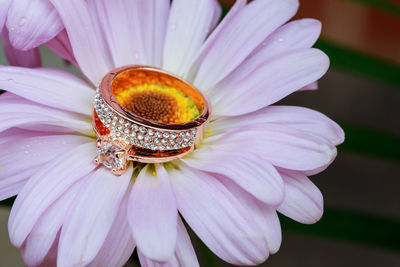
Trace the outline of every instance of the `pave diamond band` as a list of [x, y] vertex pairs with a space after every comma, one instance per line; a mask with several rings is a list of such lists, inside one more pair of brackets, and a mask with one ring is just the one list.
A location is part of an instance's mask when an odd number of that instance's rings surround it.
[[134, 161], [146, 163], [160, 163], [170, 161], [182, 157], [196, 148], [203, 136], [211, 111], [211, 107], [208, 101], [201, 92], [188, 83], [166, 72], [156, 68], [144, 66], [126, 66], [110, 72], [104, 77], [98, 88], [94, 99], [93, 126], [98, 138], [97, 145], [97, 154], [95, 162], [111, 169], [114, 174], [119, 175], [125, 171], [130, 161]]
[[94, 104], [96, 115], [104, 126], [110, 131], [110, 135], [115, 139], [123, 139], [126, 143], [147, 149], [164, 151], [165, 150], [178, 150], [176, 149], [191, 147], [194, 143], [197, 132], [197, 127], [190, 130], [178, 131], [168, 131], [161, 129], [147, 127], [131, 121], [123, 117], [113, 110], [102, 98], [98, 88], [95, 98]]

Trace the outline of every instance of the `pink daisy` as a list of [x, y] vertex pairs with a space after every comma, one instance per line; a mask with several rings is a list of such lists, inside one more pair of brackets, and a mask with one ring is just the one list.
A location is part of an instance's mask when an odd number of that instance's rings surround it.
[[[0, 86], [9, 92], [0, 96], [0, 199], [18, 195], [11, 212], [9, 226], [11, 242], [20, 249], [27, 265], [88, 266], [123, 266], [136, 247], [142, 266], [199, 266], [198, 262], [181, 217], [199, 237], [218, 257], [232, 264], [243, 265], [259, 264], [278, 251], [281, 243], [281, 231], [277, 211], [301, 223], [315, 223], [323, 214], [323, 199], [319, 189], [306, 177], [324, 170], [336, 157], [336, 146], [344, 141], [344, 133], [337, 124], [322, 114], [307, 108], [271, 105], [297, 90], [315, 87], [315, 82], [328, 70], [329, 60], [324, 53], [311, 47], [318, 38], [321, 26], [318, 21], [310, 19], [287, 22], [298, 10], [297, 0], [257, 0], [247, 4], [245, 0], [239, 0], [216, 27], [222, 10], [215, 0], [174, 0], [170, 7], [170, 0], [120, 0], [116, 1], [52, 0], [66, 29], [77, 64], [88, 82], [60, 70], [40, 68], [0, 67]], [[96, 154], [95, 137], [91, 124], [95, 89], [104, 75], [118, 66], [140, 64], [159, 67], [184, 79], [203, 91], [212, 102], [213, 112], [206, 135], [197, 149], [182, 159], [156, 165], [154, 171], [147, 165], [130, 169], [121, 176], [114, 176], [107, 168], [93, 164], [93, 158]]]
[[62, 21], [54, 7], [49, 0], [0, 0], [0, 30], [5, 54], [10, 64], [13, 65], [27, 67], [37, 67], [41, 66], [41, 61], [38, 46], [43, 44], [59, 54], [64, 58], [74, 63], [73, 56], [66, 33]]

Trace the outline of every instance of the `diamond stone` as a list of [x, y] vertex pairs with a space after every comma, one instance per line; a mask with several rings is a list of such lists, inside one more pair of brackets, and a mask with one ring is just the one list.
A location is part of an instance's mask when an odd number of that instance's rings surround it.
[[157, 138], [161, 138], [162, 137], [162, 133], [160, 132], [156, 132], [155, 135]]
[[111, 142], [107, 141], [103, 143], [102, 143], [100, 147], [97, 151], [97, 155], [96, 159], [99, 163], [103, 164], [106, 168], [120, 170], [125, 168], [127, 161], [126, 162], [125, 152], [122, 148]]
[[177, 135], [174, 131], [173, 133], [171, 133], [170, 137], [172, 138], [170, 139], [174, 139], [178, 136]]
[[152, 144], [151, 147], [152, 150], [157, 150], [158, 146], [154, 144]]
[[139, 130], [141, 133], [146, 133], [147, 129], [144, 127], [140, 127]]
[[164, 132], [163, 135], [164, 138], [169, 138], [169, 136], [170, 136], [168, 132]]

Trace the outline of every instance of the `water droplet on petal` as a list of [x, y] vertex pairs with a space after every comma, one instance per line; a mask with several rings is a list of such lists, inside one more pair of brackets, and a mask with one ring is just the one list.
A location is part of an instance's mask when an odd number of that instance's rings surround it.
[[25, 16], [21, 18], [19, 22], [19, 26], [21, 27], [25, 25], [27, 21], [27, 19]]

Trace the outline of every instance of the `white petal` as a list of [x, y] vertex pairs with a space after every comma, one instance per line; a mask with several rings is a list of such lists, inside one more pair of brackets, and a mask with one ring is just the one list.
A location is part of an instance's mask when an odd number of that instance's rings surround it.
[[70, 213], [63, 225], [60, 238], [58, 253], [57, 266], [63, 267], [79, 265], [85, 265], [91, 262], [99, 252], [104, 243], [116, 216], [121, 206], [121, 201], [127, 190], [132, 174], [132, 168], [128, 169], [124, 174], [119, 177], [115, 176], [106, 167], [99, 167], [96, 171], [90, 178], [88, 183], [79, 194], [80, 198], [78, 203]]
[[157, 165], [154, 175], [152, 172], [151, 165], [147, 165], [140, 173], [136, 180], [131, 192], [128, 207], [128, 215], [134, 238], [137, 244], [137, 246], [146, 257], [159, 261], [167, 261], [172, 255], [175, 249], [177, 236], [177, 216], [178, 216], [175, 199], [170, 182], [170, 178], [162, 165]]

